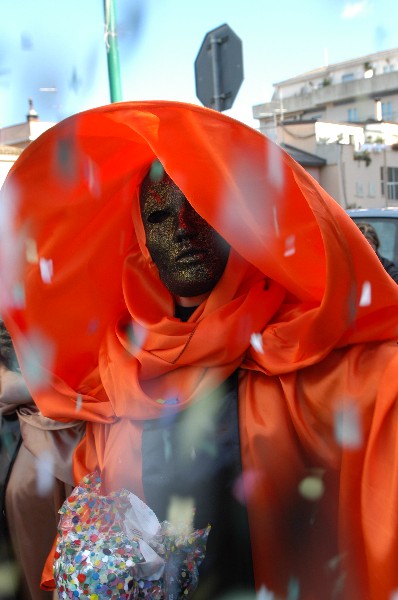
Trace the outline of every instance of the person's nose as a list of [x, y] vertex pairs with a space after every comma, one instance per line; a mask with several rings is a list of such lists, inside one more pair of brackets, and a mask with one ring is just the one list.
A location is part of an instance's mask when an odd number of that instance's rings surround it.
[[178, 239], [181, 239], [195, 235], [195, 212], [194, 210], [185, 198], [183, 198], [180, 204], [177, 215], [177, 225], [176, 234]]

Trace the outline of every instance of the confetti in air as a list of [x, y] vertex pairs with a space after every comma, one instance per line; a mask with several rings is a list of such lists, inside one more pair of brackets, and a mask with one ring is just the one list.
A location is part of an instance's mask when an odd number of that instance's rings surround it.
[[43, 282], [47, 284], [51, 283], [53, 275], [53, 261], [50, 259], [40, 258], [39, 264], [41, 277]]
[[57, 144], [55, 155], [55, 162], [59, 175], [64, 178], [71, 186], [77, 177], [77, 167], [78, 157], [72, 135], [70, 138], [60, 139]]
[[0, 565], [0, 598], [4, 600], [8, 598], [16, 598], [17, 591], [19, 584], [20, 576], [20, 572], [17, 563], [8, 561], [3, 561]]
[[273, 206], [273, 214], [274, 226], [277, 238], [278, 237], [280, 236], [279, 225], [278, 221], [277, 210], [276, 206]]
[[283, 167], [281, 149], [276, 145], [272, 145], [269, 149], [269, 153], [267, 163], [268, 171], [267, 176], [272, 184], [272, 187], [279, 191], [283, 189], [285, 183]]
[[294, 255], [296, 251], [295, 244], [295, 235], [290, 235], [292, 236], [287, 237], [285, 241], [285, 249], [284, 256], [287, 257]]
[[36, 390], [48, 384], [49, 371], [51, 372], [54, 356], [54, 345], [49, 339], [45, 338], [41, 332], [37, 331], [31, 331], [21, 344], [21, 362], [24, 366], [24, 374], [28, 382], [31, 390]]
[[24, 308], [25, 306], [25, 291], [24, 287], [22, 283], [17, 283], [12, 287], [11, 298], [11, 305], [16, 308]]
[[195, 509], [193, 497], [187, 497], [171, 496], [170, 503], [168, 509], [167, 521], [171, 524], [176, 531], [182, 534], [187, 533], [193, 530], [193, 522]]
[[88, 324], [87, 329], [87, 333], [91, 335], [97, 332], [99, 325], [99, 320], [97, 319], [91, 319]]
[[83, 399], [81, 395], [82, 394], [78, 394], [76, 400], [76, 412], [79, 412], [82, 408]]
[[250, 470], [244, 472], [238, 477], [236, 479], [233, 486], [233, 494], [236, 500], [245, 506], [248, 497], [249, 497], [253, 494], [257, 481], [262, 478], [254, 470]]
[[40, 496], [44, 496], [52, 490], [54, 481], [54, 460], [50, 452], [46, 451], [40, 454], [36, 460], [36, 466], [37, 476], [36, 481], [37, 491]]
[[324, 484], [321, 477], [318, 475], [314, 474], [308, 476], [301, 480], [298, 487], [299, 492], [301, 496], [307, 500], [312, 501], [317, 501], [323, 496], [324, 492]]
[[150, 170], [150, 177], [151, 181], [156, 182], [161, 180], [164, 174], [164, 168], [160, 161], [159, 160], [155, 160], [152, 164]]
[[251, 335], [250, 342], [253, 348], [258, 352], [262, 354], [264, 354], [263, 343], [262, 335], [259, 333], [252, 333]]
[[87, 158], [84, 164], [84, 172], [88, 187], [91, 193], [94, 198], [100, 198], [101, 194], [101, 188], [99, 174], [99, 169], [92, 160]]
[[365, 281], [363, 284], [362, 288], [361, 297], [359, 302], [359, 306], [363, 307], [371, 305], [371, 284], [369, 281]]
[[27, 238], [25, 242], [26, 246], [26, 259], [28, 263], [32, 264], [36, 264], [38, 261], [38, 256], [37, 245], [35, 240], [31, 238]]
[[354, 402], [352, 402], [341, 407], [337, 410], [334, 417], [335, 438], [339, 445], [346, 448], [355, 449], [360, 447], [362, 443], [362, 431], [358, 409]]
[[262, 586], [259, 590], [256, 596], [256, 600], [277, 600], [276, 597], [273, 592], [269, 591], [265, 586]]
[[147, 336], [147, 329], [138, 323], [130, 323], [127, 327], [127, 333], [129, 341], [133, 344], [134, 348], [129, 350], [137, 352], [141, 349], [144, 343]]
[[287, 599], [285, 600], [299, 600], [300, 596], [300, 588], [299, 583], [297, 579], [292, 577], [289, 581], [288, 588], [288, 592]]

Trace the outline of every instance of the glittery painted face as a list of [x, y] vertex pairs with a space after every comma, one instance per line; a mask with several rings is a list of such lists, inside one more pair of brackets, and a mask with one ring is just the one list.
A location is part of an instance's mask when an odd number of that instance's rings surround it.
[[146, 244], [151, 257], [158, 269], [161, 280], [172, 294], [182, 297], [194, 297], [211, 291], [220, 278], [225, 268], [229, 253], [229, 245], [191, 206], [181, 191], [168, 175], [164, 174], [160, 180], [152, 182], [149, 175], [144, 180], [141, 188], [140, 199], [141, 213], [146, 236]]

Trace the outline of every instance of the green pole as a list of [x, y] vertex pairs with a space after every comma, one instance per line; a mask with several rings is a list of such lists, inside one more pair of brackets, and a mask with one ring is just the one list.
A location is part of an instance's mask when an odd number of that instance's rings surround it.
[[117, 102], [122, 100], [122, 94], [120, 72], [119, 58], [117, 42], [116, 23], [116, 17], [114, 0], [104, 0], [105, 22], [105, 40], [107, 52], [108, 74], [109, 79], [110, 97], [111, 102]]

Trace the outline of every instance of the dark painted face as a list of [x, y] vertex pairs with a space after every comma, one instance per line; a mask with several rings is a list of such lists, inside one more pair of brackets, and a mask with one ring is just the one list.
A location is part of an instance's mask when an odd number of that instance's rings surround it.
[[166, 173], [157, 181], [152, 181], [149, 175], [144, 179], [140, 194], [141, 213], [146, 236], [146, 244], [151, 257], [158, 269], [161, 280], [172, 294], [181, 297], [194, 297], [210, 292], [223, 274], [229, 256], [229, 245], [190, 205], [182, 192]]

